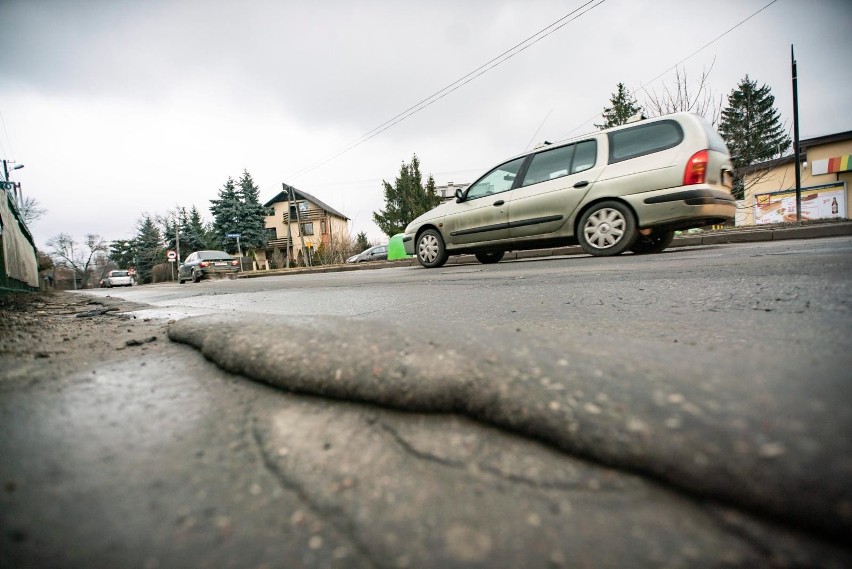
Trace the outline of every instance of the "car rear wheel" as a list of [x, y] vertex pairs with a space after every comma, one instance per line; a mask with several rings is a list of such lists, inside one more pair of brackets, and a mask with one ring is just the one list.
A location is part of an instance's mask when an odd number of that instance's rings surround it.
[[504, 251], [497, 251], [495, 252], [484, 252], [476, 253], [475, 256], [480, 263], [485, 264], [491, 264], [498, 263], [502, 259], [504, 255]]
[[437, 268], [442, 266], [447, 262], [448, 257], [442, 237], [435, 229], [427, 229], [420, 234], [417, 243], [417, 258], [421, 265], [427, 268]]
[[193, 271], [192, 275], [192, 279], [193, 283], [197, 283], [200, 282], [201, 278], [201, 274], [197, 271]]
[[632, 246], [636, 239], [637, 234], [635, 218], [631, 210], [625, 205], [616, 201], [606, 201], [596, 204], [583, 214], [580, 220], [577, 238], [582, 248], [588, 253], [595, 256], [611, 256], [620, 254]]
[[645, 236], [640, 234], [630, 249], [636, 254], [654, 254], [659, 253], [671, 245], [675, 234], [673, 230], [668, 231], [662, 230], [655, 230], [649, 235]]

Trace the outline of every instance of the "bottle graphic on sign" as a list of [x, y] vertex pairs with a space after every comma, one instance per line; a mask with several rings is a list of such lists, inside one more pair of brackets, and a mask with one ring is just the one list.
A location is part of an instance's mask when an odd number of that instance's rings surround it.
[[834, 197], [831, 206], [831, 211], [832, 215], [834, 215], [838, 214], [839, 209], [838, 204], [836, 197]]

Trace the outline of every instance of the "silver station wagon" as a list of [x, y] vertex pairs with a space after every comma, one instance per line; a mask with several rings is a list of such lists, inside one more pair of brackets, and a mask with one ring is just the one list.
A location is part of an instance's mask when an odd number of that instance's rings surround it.
[[473, 253], [481, 263], [496, 263], [509, 251], [578, 244], [589, 254], [597, 256], [617, 255], [629, 250], [637, 254], [659, 253], [672, 243], [674, 231], [732, 221], [737, 207], [731, 193], [732, 167], [727, 147], [718, 133], [699, 115], [680, 113], [630, 123], [557, 144], [543, 146], [507, 161], [492, 169], [464, 190], [457, 190], [454, 201], [446, 202], [415, 219], [406, 227], [403, 240], [407, 255], [415, 255], [425, 268], [441, 267], [450, 255]]

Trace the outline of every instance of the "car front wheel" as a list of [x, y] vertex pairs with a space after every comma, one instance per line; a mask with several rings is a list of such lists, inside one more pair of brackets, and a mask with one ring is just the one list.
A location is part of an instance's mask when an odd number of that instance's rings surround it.
[[504, 255], [504, 251], [497, 251], [495, 252], [484, 252], [476, 253], [475, 256], [478, 261], [483, 264], [491, 264], [498, 263], [502, 259]]
[[675, 235], [674, 231], [654, 230], [651, 234], [646, 236], [642, 235], [638, 236], [631, 249], [635, 254], [654, 254], [659, 253], [671, 245]]
[[437, 268], [443, 266], [446, 262], [448, 257], [443, 240], [439, 232], [433, 229], [427, 229], [420, 234], [417, 243], [417, 256], [418, 260], [423, 267], [430, 268]]
[[620, 254], [632, 246], [636, 239], [637, 234], [635, 218], [631, 210], [625, 205], [616, 201], [606, 201], [596, 204], [583, 214], [580, 220], [577, 238], [582, 248], [588, 253], [595, 256], [611, 256]]

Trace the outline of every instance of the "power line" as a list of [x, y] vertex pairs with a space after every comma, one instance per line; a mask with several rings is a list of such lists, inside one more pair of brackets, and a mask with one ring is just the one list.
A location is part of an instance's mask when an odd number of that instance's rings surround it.
[[[698, 49], [694, 51], [687, 56], [652, 79], [641, 84], [639, 89], [633, 91], [633, 93], [639, 90], [647, 91], [646, 87], [659, 79], [722, 38], [777, 2], [777, 0], [771, 0], [771, 1], [712, 40], [708, 42]], [[596, 118], [599, 114], [596, 114], [591, 117], [558, 139], [559, 142], [567, 139], [575, 132]]]
[[376, 127], [353, 141], [331, 156], [290, 176], [288, 179], [293, 179], [311, 171], [331, 161], [371, 139], [400, 122], [421, 111], [487, 72], [522, 52], [563, 27], [581, 17], [607, 0], [589, 0], [574, 10], [512, 47], [465, 75]]

